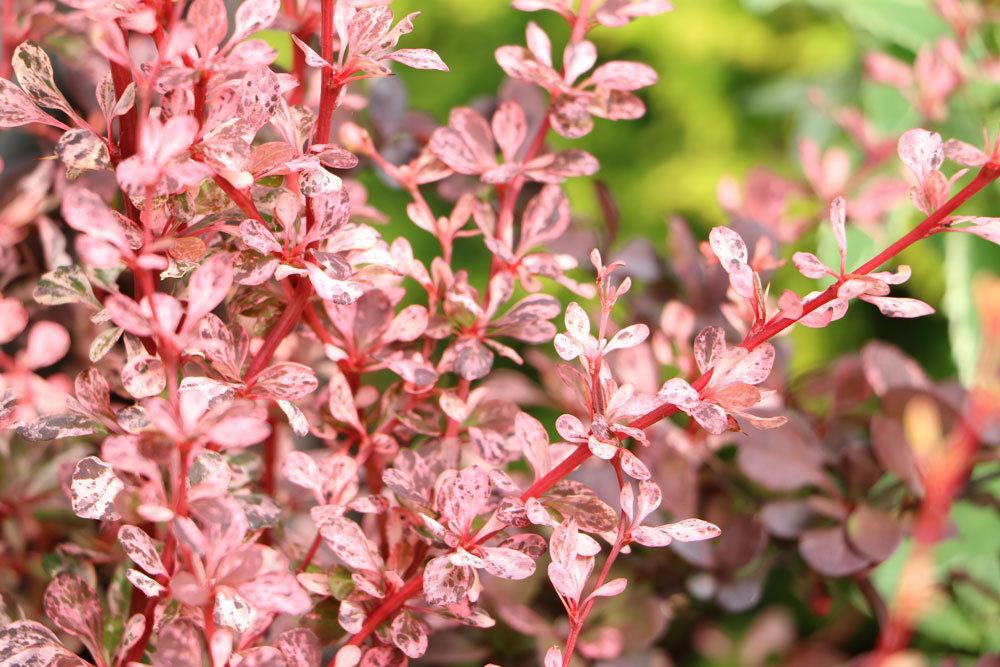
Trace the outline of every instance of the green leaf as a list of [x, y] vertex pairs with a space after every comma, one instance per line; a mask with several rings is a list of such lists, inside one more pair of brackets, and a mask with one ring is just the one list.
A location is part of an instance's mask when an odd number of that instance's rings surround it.
[[92, 363], [96, 363], [106, 355], [114, 346], [122, 335], [123, 331], [120, 327], [111, 327], [98, 334], [93, 340], [89, 349], [89, 358]]
[[73, 303], [84, 303], [97, 309], [101, 309], [101, 303], [96, 299], [89, 282], [84, 272], [79, 266], [71, 265], [58, 267], [54, 270], [43, 275], [36, 286], [33, 296], [36, 302], [45, 305], [55, 305]]
[[945, 257], [946, 285], [943, 303], [943, 310], [949, 321], [949, 333], [951, 354], [959, 373], [959, 377], [964, 386], [969, 386], [975, 375], [981, 340], [981, 327], [972, 296], [971, 283], [977, 268], [975, 260], [977, 240], [968, 234], [951, 233], [945, 236]]

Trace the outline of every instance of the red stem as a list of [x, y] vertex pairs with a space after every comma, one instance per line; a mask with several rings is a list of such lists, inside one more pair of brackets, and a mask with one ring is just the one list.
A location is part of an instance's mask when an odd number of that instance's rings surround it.
[[268, 333], [261, 346], [251, 362], [244, 377], [248, 384], [267, 366], [276, 350], [282, 341], [295, 327], [312, 294], [311, 283], [307, 280], [301, 280], [293, 295], [291, 300], [286, 306], [278, 320]]
[[[333, 114], [340, 94], [341, 86], [335, 77], [335, 72], [329, 68], [323, 67], [321, 78], [321, 97], [314, 142], [322, 144], [329, 141], [330, 130]], [[329, 63], [333, 63], [333, 45], [335, 0], [321, 0], [321, 17], [320, 21], [321, 33], [320, 37], [321, 55]]]

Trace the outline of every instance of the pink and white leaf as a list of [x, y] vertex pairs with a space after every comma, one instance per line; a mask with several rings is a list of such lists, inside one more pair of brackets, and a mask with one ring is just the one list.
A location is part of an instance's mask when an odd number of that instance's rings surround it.
[[76, 465], [71, 482], [71, 500], [74, 513], [83, 518], [102, 520], [116, 520], [119, 516], [114, 507], [116, 497], [125, 487], [124, 483], [119, 479], [110, 466], [95, 456], [90, 456], [83, 459]]

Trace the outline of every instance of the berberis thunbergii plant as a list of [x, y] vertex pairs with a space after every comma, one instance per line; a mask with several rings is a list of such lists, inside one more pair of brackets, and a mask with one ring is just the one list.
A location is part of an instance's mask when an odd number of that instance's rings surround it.
[[[437, 129], [400, 127], [409, 149], [366, 123], [370, 83], [402, 67], [426, 70], [427, 86], [448, 75], [446, 62], [422, 44], [416, 14], [395, 18], [390, 0], [215, 0], [5, 1], [0, 126], [26, 132], [51, 155], [11, 184], [1, 217], [0, 452], [3, 456], [0, 665], [344, 667], [534, 659], [505, 653], [501, 638], [516, 632], [547, 667], [613, 659], [643, 650], [603, 607], [620, 599], [640, 606], [654, 574], [628, 563], [668, 544], [684, 559], [690, 593], [732, 611], [752, 607], [773, 560], [760, 557], [772, 535], [823, 578], [849, 578], [871, 602], [884, 631], [872, 665], [904, 648], [924, 597], [902, 585], [898, 604], [887, 607], [866, 576], [910, 533], [927, 549], [943, 536], [946, 515], [983, 443], [997, 442], [997, 387], [939, 390], [909, 358], [881, 343], [808, 389], [824, 406], [813, 407], [790, 391], [775, 338], [795, 325], [833, 327], [852, 304], [898, 319], [929, 315], [932, 307], [899, 291], [911, 274], [896, 255], [929, 236], [960, 231], [1000, 243], [1000, 218], [958, 216], [957, 209], [1000, 177], [1000, 142], [979, 148], [923, 128], [881, 138], [850, 108], [834, 112], [865, 156], [855, 171], [846, 151], [803, 142], [804, 188], [758, 171], [744, 189], [727, 182], [719, 195], [737, 223], [713, 229], [700, 249], [679, 223], [667, 262], [690, 296], [665, 303], [660, 323], [631, 323], [629, 268], [605, 251], [577, 248], [566, 237], [574, 216], [563, 183], [596, 174], [599, 160], [567, 141], [646, 114], [643, 93], [661, 74], [644, 63], [599, 58], [593, 36], [673, 9], [665, 0], [514, 0], [517, 11], [557, 13], [569, 27], [564, 45], [527, 18], [524, 44], [497, 47], [495, 61], [511, 81], [494, 101], [454, 109]], [[963, 49], [976, 26], [957, 3], [940, 2], [957, 33], [908, 64], [879, 53], [868, 59], [869, 76], [904, 89], [930, 125], [942, 119], [971, 66]], [[715, 491], [678, 492], [720, 448], [735, 443], [744, 475], [770, 493], [758, 519]], [[848, 261], [848, 227], [877, 224], [907, 190], [925, 218], [857, 267]], [[796, 269], [819, 286], [808, 294], [768, 292], [782, 250], [817, 224], [831, 225], [838, 258], [829, 265], [810, 252], [787, 253]], [[370, 169], [409, 195], [407, 232], [390, 240], [357, 177]], [[270, 28], [289, 32], [297, 50], [287, 72], [258, 32]], [[792, 193], [806, 193], [828, 218], [782, 222]], [[50, 52], [85, 72], [70, 96], [56, 86]], [[842, 415], [855, 440], [832, 453], [818, 444]], [[487, 272], [456, 249], [481, 242], [492, 258]], [[426, 234], [440, 245], [436, 257], [415, 254], [411, 240]], [[868, 492], [885, 473], [902, 481], [889, 495]], [[936, 424], [941, 446], [928, 445], [913, 424]], [[983, 322], [996, 322], [997, 306], [984, 299]], [[83, 521], [54, 517], [65, 506]], [[900, 409], [900, 390], [918, 395]], [[907, 181], [891, 159], [895, 144]]]

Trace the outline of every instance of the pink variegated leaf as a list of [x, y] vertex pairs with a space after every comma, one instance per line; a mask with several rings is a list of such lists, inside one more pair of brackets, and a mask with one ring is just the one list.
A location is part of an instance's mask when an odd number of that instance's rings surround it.
[[[563, 663], [563, 656], [562, 649], [557, 646], [552, 646], [547, 651], [544, 660], [544, 667], [562, 667]], [[519, 1], [523, 4], [529, 0], [515, 0], [515, 6]]]
[[333, 552], [351, 568], [377, 572], [382, 566], [382, 561], [366, 537], [357, 523], [342, 517], [329, 516], [319, 527], [320, 534]]
[[632, 531], [632, 537], [634, 541], [641, 545], [653, 548], [657, 548], [667, 546], [674, 540], [666, 531], [656, 527], [643, 526], [639, 526]]
[[437, 503], [443, 517], [454, 524], [456, 532], [462, 532], [472, 525], [473, 521], [488, 503], [491, 492], [491, 483], [489, 475], [485, 469], [479, 466], [471, 466], [461, 470], [441, 484], [438, 492]]
[[944, 143], [944, 153], [946, 157], [956, 163], [971, 167], [979, 167], [985, 164], [989, 161], [989, 156], [981, 150], [967, 143], [955, 139], [951, 139]]
[[497, 547], [512, 549], [516, 550], [525, 554], [535, 560], [545, 553], [547, 545], [544, 539], [539, 535], [531, 533], [521, 533], [523, 534], [514, 535], [502, 541]]
[[43, 107], [61, 110], [72, 117], [75, 113], [67, 100], [55, 85], [52, 65], [47, 53], [35, 42], [24, 42], [15, 49], [12, 58], [12, 66], [22, 90], [30, 96], [36, 104]]
[[80, 639], [94, 655], [103, 655], [103, 623], [100, 603], [94, 591], [84, 579], [69, 572], [61, 572], [55, 576], [46, 589], [43, 602], [46, 615], [59, 629]]
[[625, 474], [634, 479], [639, 480], [648, 480], [651, 475], [649, 470], [645, 464], [633, 453], [625, 449], [619, 449], [620, 459], [622, 470]]
[[75, 396], [82, 406], [92, 414], [111, 413], [109, 397], [110, 387], [101, 372], [95, 368], [90, 368], [77, 375], [74, 384]]
[[331, 68], [334, 66], [326, 60], [308, 45], [295, 35], [291, 35], [292, 39], [295, 44], [304, 54], [306, 64], [311, 67], [321, 68]]
[[687, 381], [680, 378], [672, 378], [665, 383], [658, 392], [658, 395], [669, 403], [682, 409], [690, 409], [695, 407], [701, 399], [698, 393]]
[[318, 465], [312, 457], [301, 451], [293, 450], [286, 456], [283, 469], [285, 477], [292, 483], [311, 491], [318, 502], [324, 502], [323, 476]]
[[[333, 667], [357, 667], [362, 659], [362, 649], [354, 645], [349, 644], [340, 648], [336, 653], [334, 659]], [[341, 621], [342, 626], [349, 631], [358, 631], [356, 630], [351, 630]], [[363, 617], [356, 628], [360, 629]]]
[[526, 28], [526, 43], [530, 51], [539, 62], [549, 67], [552, 67], [552, 51], [551, 42], [545, 31], [534, 22], [530, 21]]
[[569, 82], [575, 81], [583, 74], [591, 69], [596, 62], [597, 56], [596, 48], [593, 43], [587, 40], [582, 40], [578, 42], [570, 42], [564, 50], [563, 61], [564, 79]]
[[65, 125], [40, 109], [28, 95], [13, 83], [5, 79], [0, 79], [0, 128], [11, 128], [33, 123], [43, 124], [66, 129]]
[[424, 586], [424, 598], [429, 604], [437, 606], [444, 606], [458, 603], [465, 597], [473, 583], [473, 572], [470, 568], [454, 565], [448, 556], [440, 556], [430, 560], [425, 569], [423, 582]]
[[746, 244], [740, 235], [733, 229], [726, 227], [714, 227], [710, 233], [710, 245], [714, 253], [728, 273], [731, 265], [747, 264], [748, 254]]
[[695, 339], [693, 348], [696, 362], [701, 373], [705, 373], [714, 366], [726, 350], [725, 333], [721, 327], [707, 327], [699, 332]]
[[562, 414], [556, 421], [555, 425], [557, 431], [561, 437], [570, 442], [585, 442], [589, 435], [589, 431], [576, 416], [568, 414]]
[[203, 56], [210, 54], [224, 39], [228, 30], [228, 14], [224, 0], [193, 0], [187, 12], [187, 19], [195, 30], [195, 45]]
[[516, 46], [502, 46], [495, 51], [495, 57], [498, 64], [509, 77], [546, 87], [558, 87], [561, 83], [561, 76], [550, 66], [538, 61], [527, 48]]
[[672, 11], [673, 7], [671, 3], [666, 0], [608, 0], [602, 3], [595, 14], [597, 21], [606, 27], [620, 27], [638, 18], [658, 15], [667, 12]]
[[109, 169], [111, 165], [110, 155], [106, 142], [91, 131], [83, 129], [77, 129], [64, 133], [57, 144], [55, 153], [68, 169], [75, 172], [90, 170], [98, 170]]
[[291, 401], [300, 399], [316, 390], [319, 384], [314, 371], [308, 366], [292, 362], [280, 362], [264, 369], [253, 380], [252, 395], [262, 395], [282, 400]]
[[740, 382], [752, 385], [759, 384], [767, 379], [774, 364], [776, 355], [774, 347], [768, 342], [755, 348], [742, 357], [733, 367], [726, 376], [727, 381]]
[[317, 265], [310, 262], [306, 262], [309, 278], [318, 295], [324, 300], [340, 305], [349, 305], [361, 297], [363, 291], [358, 284], [350, 281], [335, 279]]
[[281, 252], [281, 246], [272, 232], [260, 222], [252, 219], [246, 219], [240, 225], [240, 237], [247, 246], [265, 255], [273, 253]]
[[660, 506], [662, 499], [662, 493], [659, 486], [654, 482], [646, 480], [639, 483], [639, 487], [638, 502], [636, 514], [636, 521], [640, 522], [653, 512]]
[[411, 305], [400, 311], [393, 319], [388, 328], [382, 336], [382, 340], [386, 342], [393, 342], [398, 341], [411, 342], [423, 335], [427, 328], [429, 320], [427, 309], [419, 305]]
[[523, 251], [535, 246], [551, 241], [561, 236], [570, 223], [571, 216], [569, 202], [561, 187], [554, 184], [550, 184], [543, 187], [540, 193], [529, 201], [522, 219], [521, 237], [519, 247]]
[[714, 538], [721, 534], [721, 530], [715, 525], [700, 519], [691, 518], [675, 523], [662, 525], [660, 528], [671, 535], [674, 539], [684, 542], [688, 542], [699, 541]]
[[628, 581], [624, 578], [616, 578], [604, 584], [592, 592], [587, 598], [590, 599], [601, 597], [614, 597], [624, 592]]
[[718, 406], [711, 403], [703, 402], [690, 411], [691, 416], [708, 432], [717, 435], [724, 433], [728, 427], [728, 418], [724, 410]]
[[524, 177], [544, 183], [560, 183], [569, 178], [592, 175], [599, 170], [599, 163], [595, 157], [586, 151], [572, 149], [544, 155], [524, 165], [523, 171]]
[[320, 667], [322, 660], [322, 649], [319, 640], [311, 630], [304, 628], [295, 628], [284, 632], [279, 635], [276, 645], [282, 654], [288, 667]]
[[897, 145], [897, 150], [900, 158], [922, 184], [931, 172], [936, 171], [941, 167], [945, 154], [941, 136], [935, 132], [922, 129], [913, 129], [904, 133], [900, 138]]
[[166, 388], [167, 380], [163, 363], [159, 358], [143, 354], [140, 354], [128, 360], [121, 370], [121, 377], [124, 388], [135, 398], [145, 398], [158, 395]]
[[177, 665], [197, 665], [202, 663], [201, 631], [191, 620], [179, 619], [166, 623], [159, 633], [155, 651], [152, 660], [154, 667], [173, 667]]
[[[99, 426], [93, 419], [85, 415], [70, 413], [44, 415], [32, 421], [18, 425], [16, 429], [19, 436], [31, 441], [45, 441], [77, 436], [89, 435], [95, 432]], [[13, 415], [12, 409], [9, 415]]]
[[188, 295], [187, 318], [185, 322], [185, 329], [191, 329], [205, 315], [212, 311], [225, 297], [233, 283], [232, 257], [224, 252], [212, 256], [194, 271], [191, 276], [188, 287]]
[[257, 615], [257, 609], [245, 598], [232, 588], [228, 586], [220, 586], [216, 591], [214, 604], [212, 608], [214, 623], [218, 626], [235, 630], [242, 633], [249, 629]]
[[148, 534], [136, 526], [124, 525], [118, 531], [118, 539], [127, 556], [148, 574], [153, 575], [164, 575], [168, 574], [152, 541]]
[[89, 456], [77, 463], [72, 477], [71, 488], [71, 499], [74, 513], [83, 518], [102, 520], [114, 520], [119, 517], [114, 508], [115, 499], [124, 488], [124, 484], [115, 474], [111, 467], [97, 457]]
[[861, 299], [875, 305], [883, 315], [896, 318], [915, 318], [932, 314], [936, 311], [928, 304], [917, 299], [907, 298], [863, 295]]
[[309, 434], [309, 424], [303, 412], [293, 404], [288, 401], [280, 399], [276, 401], [279, 407], [285, 414], [292, 431], [297, 435], [303, 437]]
[[590, 336], [591, 323], [588, 316], [582, 307], [577, 302], [571, 302], [566, 306], [565, 317], [565, 324], [567, 332], [573, 339], [582, 342], [589, 340]]
[[271, 430], [267, 418], [267, 410], [263, 407], [247, 402], [235, 402], [227, 407], [213, 411], [214, 424], [206, 431], [206, 435], [212, 439], [219, 445], [226, 448], [239, 448], [251, 446], [260, 442], [269, 435]]
[[598, 87], [622, 91], [632, 91], [655, 84], [658, 78], [656, 72], [650, 67], [642, 63], [623, 61], [613, 61], [600, 65], [586, 81]]
[[277, 16], [280, 6], [280, 0], [244, 0], [237, 9], [234, 22], [234, 32], [229, 41], [232, 44], [251, 34], [264, 29], [271, 25]]
[[416, 69], [428, 70], [449, 71], [448, 67], [437, 53], [431, 49], [421, 48], [408, 48], [404, 49], [399, 49], [390, 53], [387, 57], [390, 59]]
[[130, 568], [126, 570], [125, 575], [127, 580], [136, 588], [149, 598], [154, 598], [165, 592], [166, 588], [154, 579], [148, 576], [139, 570]]
[[494, 114], [491, 124], [493, 134], [499, 146], [506, 161], [512, 162], [516, 159], [518, 152], [525, 140], [528, 129], [527, 120], [523, 109], [517, 102], [507, 101], [502, 103]]
[[816, 279], [824, 277], [830, 274], [830, 270], [826, 266], [816, 255], [806, 252], [796, 252], [793, 256], [793, 262], [800, 273], [806, 277]]
[[1000, 217], [957, 216], [953, 220], [953, 224], [962, 223], [969, 223], [969, 226], [955, 227], [951, 227], [956, 231], [971, 233], [993, 243], [1000, 244]]
[[414, 617], [414, 615], [404, 611], [396, 616], [389, 629], [393, 644], [397, 647], [408, 657], [414, 659], [422, 657], [427, 650], [428, 640], [426, 631], [422, 623]]
[[534, 573], [535, 569], [534, 559], [522, 552], [511, 548], [499, 547], [482, 547], [484, 566], [486, 571], [495, 576], [506, 579], [517, 580], [529, 577]]
[[616, 443], [612, 442], [607, 442], [594, 436], [590, 436], [587, 441], [588, 447], [593, 455], [604, 460], [612, 460], [620, 450]]
[[649, 334], [649, 328], [644, 324], [635, 324], [618, 331], [607, 344], [604, 349], [605, 353], [620, 349], [624, 349], [634, 347], [645, 341]]

